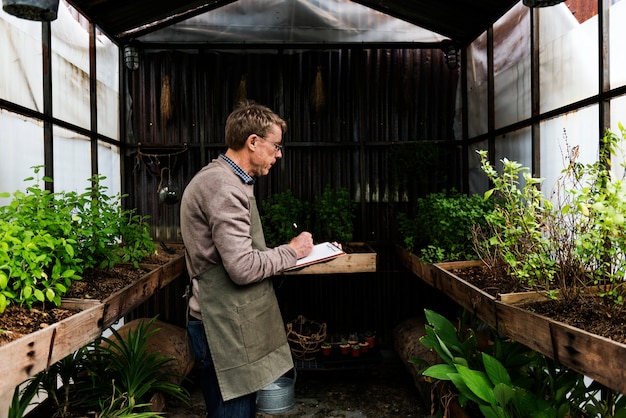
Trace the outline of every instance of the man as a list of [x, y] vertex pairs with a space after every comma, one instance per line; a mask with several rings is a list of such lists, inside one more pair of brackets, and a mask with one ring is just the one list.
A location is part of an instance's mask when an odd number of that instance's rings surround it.
[[272, 249], [266, 247], [259, 215], [253, 192], [254, 181], [257, 177], [267, 175], [277, 159], [282, 157], [282, 136], [287, 127], [285, 121], [267, 107], [249, 101], [241, 104], [228, 116], [225, 129], [226, 151], [196, 174], [184, 191], [181, 203], [181, 231], [186, 251], [187, 268], [192, 280], [188, 329], [191, 345], [199, 362], [199, 381], [206, 402], [208, 418], [256, 417], [256, 392], [294, 367], [282, 319], [271, 280], [266, 280], [284, 269], [294, 266], [297, 259], [308, 255], [314, 247], [311, 234], [304, 231], [288, 243]]

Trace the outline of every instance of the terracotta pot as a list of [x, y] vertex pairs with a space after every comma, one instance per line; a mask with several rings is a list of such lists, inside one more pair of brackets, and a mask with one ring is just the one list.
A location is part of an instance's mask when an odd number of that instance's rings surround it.
[[340, 351], [342, 355], [346, 355], [348, 354], [350, 349], [350, 345], [348, 344], [341, 344], [340, 347]]
[[375, 346], [375, 335], [371, 335], [373, 336], [367, 336], [365, 337], [365, 341], [369, 344], [369, 348], [374, 348]]
[[331, 354], [331, 350], [332, 346], [328, 345], [329, 346], [323, 346], [321, 347], [322, 355], [327, 356], [329, 356]]
[[351, 346], [351, 355], [356, 358], [360, 356], [361, 352], [361, 347], [357, 344]]
[[369, 343], [367, 342], [361, 342], [360, 344], [359, 342], [360, 351], [364, 354], [368, 352], [369, 348]]

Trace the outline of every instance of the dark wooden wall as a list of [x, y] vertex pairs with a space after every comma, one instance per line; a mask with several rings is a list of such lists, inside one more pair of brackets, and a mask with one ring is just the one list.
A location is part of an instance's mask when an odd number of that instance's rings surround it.
[[[257, 182], [257, 195], [262, 209], [263, 197], [289, 189], [300, 199], [311, 201], [328, 185], [347, 188], [358, 205], [353, 240], [370, 242], [379, 252], [379, 273], [363, 275], [288, 279], [278, 289], [286, 321], [305, 308], [314, 316], [334, 323], [331, 329], [358, 328], [376, 329], [384, 334], [402, 318], [423, 309], [420, 286], [395, 263], [392, 247], [398, 240], [396, 217], [399, 212], [410, 212], [415, 199], [428, 193], [454, 187], [462, 190], [461, 142], [454, 138], [453, 125], [458, 73], [447, 68], [441, 51], [436, 49], [335, 49], [310, 51], [252, 50], [206, 51], [143, 51], [140, 70], [129, 73], [128, 89], [132, 111], [131, 129], [124, 152], [124, 192], [129, 194], [127, 204], [150, 216], [156, 240], [180, 242], [178, 204], [168, 205], [158, 202], [158, 188], [166, 184], [180, 194], [193, 175], [205, 164], [224, 150], [223, 140], [224, 122], [239, 97], [245, 97], [269, 106], [288, 122], [284, 156], [268, 176]], [[150, 312], [164, 310], [169, 301], [179, 305], [178, 289], [151, 302]], [[154, 166], [171, 168], [162, 179]], [[364, 320], [362, 324], [354, 323], [356, 312]]]

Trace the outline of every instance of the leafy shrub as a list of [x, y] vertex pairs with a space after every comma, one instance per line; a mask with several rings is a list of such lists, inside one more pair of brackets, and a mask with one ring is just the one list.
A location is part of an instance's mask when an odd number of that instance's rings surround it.
[[402, 213], [398, 216], [399, 228], [406, 249], [417, 254], [424, 261], [428, 263], [435, 263], [444, 261], [477, 259], [477, 255], [474, 249], [472, 229], [486, 224], [485, 216], [493, 210], [493, 200], [484, 198], [478, 195], [464, 195], [453, 189], [430, 194], [416, 201], [416, 217], [410, 217], [406, 214]]
[[323, 193], [315, 198], [313, 206], [314, 232], [314, 237], [319, 241], [336, 241], [342, 243], [347, 243], [351, 241], [353, 236], [353, 226], [356, 204], [351, 198], [348, 190], [344, 188], [333, 189], [330, 185], [326, 185]]
[[[133, 210], [123, 210], [120, 203], [122, 196], [114, 197], [105, 195], [106, 188], [100, 183], [105, 177], [97, 176], [91, 179], [92, 187], [82, 194], [71, 192], [53, 192], [41, 188], [34, 176], [24, 180], [28, 183], [26, 192], [15, 191], [8, 205], [0, 207], [0, 314], [11, 302], [30, 308], [36, 303], [51, 302], [59, 307], [62, 297], [74, 280], [79, 280], [84, 269], [94, 267], [107, 267], [119, 262], [131, 262], [137, 266], [141, 259], [156, 249], [145, 217], [137, 216]], [[53, 182], [50, 178], [43, 176], [43, 182]], [[42, 167], [34, 167], [34, 173], [38, 174]], [[1, 193], [1, 197], [11, 197], [10, 193]]]
[[98, 411], [95, 416], [104, 417], [130, 416], [137, 417], [162, 417], [161, 413], [151, 412], [149, 402], [152, 395], [158, 391], [188, 403], [189, 394], [183, 387], [170, 381], [167, 368], [173, 359], [163, 356], [159, 353], [147, 351], [149, 338], [161, 330], [152, 327], [156, 317], [140, 324], [123, 339], [115, 329], [111, 328], [112, 338], [102, 337], [61, 360], [31, 378], [25, 386], [16, 388], [9, 416], [21, 417], [18, 412], [25, 410], [35, 394], [44, 391], [54, 410], [54, 416], [58, 418], [90, 415]]
[[[441, 315], [429, 310], [425, 310], [427, 320], [426, 335], [420, 339], [424, 346], [435, 351], [444, 362], [427, 367], [422, 372], [423, 376], [449, 383], [454, 386], [460, 405], [465, 408], [471, 405], [477, 406], [486, 418], [531, 417], [552, 417], [556, 418], [594, 416], [626, 416], [626, 398], [593, 383], [587, 386], [582, 375], [558, 365], [552, 360], [510, 340], [504, 340], [492, 331], [490, 337], [490, 344], [486, 344], [484, 349], [479, 349], [477, 336], [471, 328], [462, 331], [462, 326], [457, 330], [453, 324]], [[421, 362], [416, 358], [415, 363]]]
[[602, 285], [599, 294], [611, 302], [612, 316], [623, 309], [626, 292], [624, 279], [626, 272], [626, 182], [614, 175], [611, 168], [612, 159], [620, 150], [626, 136], [626, 131], [620, 123], [620, 136], [608, 130], [603, 137], [598, 161], [590, 164], [578, 163], [576, 148], [567, 154], [568, 163], [557, 182], [551, 199], [544, 198], [539, 187], [543, 180], [531, 177], [529, 170], [516, 162], [503, 159], [503, 170], [500, 174], [488, 163], [485, 151], [479, 151], [483, 169], [494, 186], [486, 192], [486, 196], [499, 196], [497, 208], [488, 218], [488, 229], [476, 237], [477, 246], [486, 264], [511, 276], [530, 287], [545, 290], [554, 298], [558, 297], [566, 305], [580, 296], [582, 288], [591, 284]]
[[263, 214], [261, 217], [264, 228], [265, 237], [267, 242], [273, 246], [283, 244], [288, 242], [297, 235], [298, 229], [303, 228], [310, 223], [310, 208], [308, 204], [300, 200], [293, 195], [290, 189], [281, 193], [277, 193], [270, 196], [262, 202]]
[[[263, 223], [266, 240], [269, 244], [276, 245], [288, 242], [301, 230], [310, 230], [316, 242], [335, 241], [346, 244], [352, 240], [356, 204], [350, 197], [348, 190], [344, 188], [334, 189], [328, 184], [321, 195], [316, 197], [312, 205], [295, 197], [290, 190], [272, 195], [265, 199], [262, 204], [263, 213], [261, 217]], [[294, 229], [294, 222], [299, 227]]]

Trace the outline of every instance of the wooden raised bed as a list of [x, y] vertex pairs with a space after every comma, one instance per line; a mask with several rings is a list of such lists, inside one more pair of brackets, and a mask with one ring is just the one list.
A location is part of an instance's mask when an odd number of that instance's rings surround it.
[[357, 242], [347, 244], [346, 254], [330, 260], [310, 265], [297, 269], [283, 272], [282, 274], [289, 275], [303, 275], [324, 274], [347, 273], [354, 273], [375, 272], [377, 268], [377, 253], [367, 243]]
[[[626, 345], [594, 334], [524, 309], [523, 304], [546, 299], [546, 295], [536, 292], [506, 294], [500, 295], [498, 299], [455, 275], [451, 270], [476, 265], [475, 261], [433, 264], [432, 286], [447, 294], [454, 301], [498, 331], [565, 366], [625, 395], [626, 393]], [[594, 294], [591, 289], [588, 294]]]
[[477, 260], [449, 262], [433, 264], [428, 264], [421, 261], [416, 255], [409, 252], [400, 246], [396, 246], [396, 251], [403, 265], [426, 283], [444, 293], [468, 311], [474, 313], [491, 327], [497, 328], [497, 318], [495, 302], [496, 298], [488, 293], [455, 275], [452, 270], [478, 266], [483, 262]]
[[110, 296], [100, 301], [96, 301], [88, 299], [69, 298], [63, 299], [63, 303], [67, 306], [82, 308], [98, 303], [104, 304], [104, 310], [101, 328], [104, 330], [114, 324], [117, 320], [130, 312], [151, 297], [154, 293], [182, 275], [185, 269], [185, 259], [184, 255], [180, 255], [162, 266], [157, 266], [133, 283], [114, 293]]
[[[498, 330], [519, 342], [553, 359], [557, 362], [578, 372], [610, 388], [626, 394], [626, 345], [535, 313], [524, 308], [523, 304], [539, 301], [547, 301], [546, 296], [538, 292], [529, 292], [525, 294], [504, 294], [496, 304], [498, 315]], [[598, 293], [593, 289], [589, 289], [586, 293], [591, 294]]]
[[[101, 325], [105, 306], [99, 302], [86, 307], [81, 311], [47, 327], [24, 336], [0, 347], [0, 400], [0, 416], [6, 416], [12, 395], [15, 387], [36, 374], [97, 338], [102, 332]], [[63, 308], [71, 309], [75, 308], [62, 305]]]

